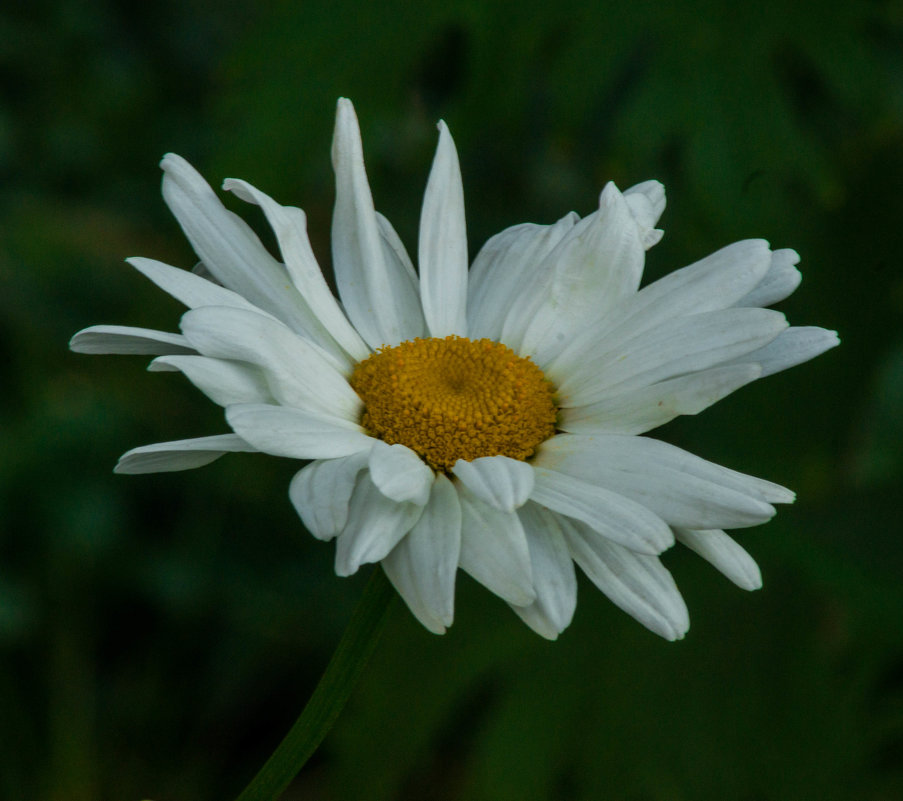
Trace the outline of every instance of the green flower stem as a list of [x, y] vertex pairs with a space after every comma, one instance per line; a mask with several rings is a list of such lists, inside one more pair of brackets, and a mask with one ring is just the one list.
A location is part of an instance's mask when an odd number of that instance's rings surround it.
[[355, 609], [339, 644], [311, 697], [289, 732], [255, 777], [238, 797], [237, 801], [275, 801], [291, 782], [328, 733], [343, 708], [377, 643], [395, 593], [382, 569], [377, 565]]

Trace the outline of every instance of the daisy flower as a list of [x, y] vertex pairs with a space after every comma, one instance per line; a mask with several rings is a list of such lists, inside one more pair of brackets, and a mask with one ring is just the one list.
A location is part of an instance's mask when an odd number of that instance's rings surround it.
[[183, 158], [170, 154], [163, 159], [163, 196], [201, 261], [191, 272], [145, 258], [130, 258], [129, 264], [188, 307], [178, 333], [105, 325], [83, 329], [70, 344], [78, 352], [150, 354], [152, 371], [179, 371], [223, 409], [232, 433], [148, 445], [126, 452], [115, 469], [124, 474], [201, 467], [228, 452], [255, 451], [307, 461], [290, 483], [289, 496], [309, 532], [323, 541], [336, 540], [335, 571], [343, 577], [378, 561], [417, 619], [429, 630], [441, 634], [453, 621], [455, 581], [459, 567], [505, 601], [533, 630], [552, 640], [570, 624], [576, 604], [575, 564], [617, 605], [665, 639], [680, 639], [689, 627], [688, 609], [659, 555], [677, 541], [697, 552], [743, 589], [760, 587], [759, 568], [726, 531], [764, 523], [795, 496], [786, 488], [706, 461], [672, 445], [643, 435], [679, 415], [695, 414], [747, 383], [812, 358], [838, 343], [834, 331], [788, 325], [783, 314], [766, 308], [789, 295], [800, 282], [797, 253], [755, 239], [734, 243], [640, 290], [645, 251], [658, 241], [665, 196], [661, 183], [648, 181], [621, 192], [610, 182], [601, 193], [598, 209], [582, 219], [572, 212], [551, 225], [517, 224], [487, 241], [468, 270], [463, 193], [457, 152], [444, 122], [424, 195], [416, 269], [390, 222], [375, 210], [365, 171], [359, 126], [351, 102], [338, 102], [332, 157], [337, 181], [331, 248], [339, 299], [331, 293], [309, 244], [303, 211], [280, 204], [243, 180], [228, 179], [223, 188], [260, 207], [278, 239], [281, 261], [272, 256], [242, 219], [225, 208], [207, 183]]

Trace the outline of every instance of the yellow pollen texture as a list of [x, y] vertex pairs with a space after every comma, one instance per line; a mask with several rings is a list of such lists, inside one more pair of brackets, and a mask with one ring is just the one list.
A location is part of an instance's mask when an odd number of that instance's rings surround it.
[[472, 460], [483, 456], [504, 455], [525, 461], [542, 441], [554, 435], [557, 412], [552, 385], [530, 358], [521, 358], [505, 345], [486, 339], [474, 341], [456, 336], [405, 341], [397, 346], [381, 348], [356, 366], [349, 382], [365, 404], [361, 424], [369, 434], [391, 444], [402, 443], [416, 452], [435, 470], [449, 471], [458, 459]]

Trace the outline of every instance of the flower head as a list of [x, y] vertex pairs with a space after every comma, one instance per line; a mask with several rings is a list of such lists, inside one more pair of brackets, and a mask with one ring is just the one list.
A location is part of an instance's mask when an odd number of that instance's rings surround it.
[[379, 562], [412, 611], [429, 630], [440, 633], [452, 623], [456, 572], [460, 567], [505, 601], [539, 634], [553, 639], [570, 623], [576, 604], [575, 562], [613, 602], [668, 640], [682, 637], [689, 625], [686, 606], [658, 555], [679, 540], [746, 590], [760, 586], [759, 568], [725, 530], [762, 524], [795, 496], [778, 485], [719, 466], [644, 434], [677, 416], [696, 413], [749, 382], [812, 358], [838, 343], [833, 331], [789, 326], [781, 313], [764, 308], [792, 294], [800, 279], [793, 250], [771, 250], [764, 240], [741, 240], [640, 290], [645, 251], [662, 237], [655, 227], [666, 203], [662, 185], [651, 180], [621, 192], [611, 182], [602, 191], [598, 210], [581, 219], [573, 212], [552, 225], [518, 224], [487, 241], [468, 270], [463, 194], [456, 149], [444, 123], [424, 197], [416, 271], [393, 226], [375, 210], [365, 172], [358, 124], [350, 101], [339, 100], [333, 151], [337, 188], [331, 243], [339, 300], [332, 295], [310, 248], [303, 211], [280, 204], [244, 181], [228, 179], [223, 188], [260, 207], [278, 238], [282, 262], [272, 256], [242, 219], [227, 211], [200, 175], [181, 157], [163, 158], [163, 195], [202, 262], [192, 273], [142, 257], [128, 260], [136, 269], [187, 306], [178, 334], [118, 326], [94, 326], [76, 334], [70, 346], [80, 352], [153, 354], [152, 371], [180, 371], [224, 411], [232, 433], [143, 446], [125, 453], [116, 469], [127, 474], [199, 467], [231, 451], [256, 451], [308, 461], [291, 482], [289, 496], [309, 531], [321, 540], [336, 540], [336, 573], [349, 576], [365, 563]]

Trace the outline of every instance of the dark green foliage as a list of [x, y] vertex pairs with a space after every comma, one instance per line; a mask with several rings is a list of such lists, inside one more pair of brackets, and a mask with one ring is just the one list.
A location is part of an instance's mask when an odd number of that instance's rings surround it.
[[[627, 186], [653, 176], [667, 184], [666, 238], [648, 256], [650, 280], [741, 237], [761, 237], [801, 252], [804, 283], [783, 306], [793, 322], [838, 328], [844, 345], [815, 362], [751, 386], [695, 418], [676, 421], [657, 434], [715, 461], [789, 485], [800, 495], [773, 523], [740, 536], [764, 569], [765, 589], [745, 595], [686, 552], [667, 556], [690, 607], [694, 626], [684, 643], [665, 644], [618, 611], [584, 581], [574, 623], [554, 645], [538, 639], [498, 600], [462, 576], [456, 624], [443, 639], [428, 634], [398, 605], [377, 655], [334, 732], [286, 798], [352, 800], [621, 801], [882, 801], [903, 797], [903, 560], [899, 509], [903, 474], [903, 290], [897, 234], [903, 214], [903, 9], [899, 2], [577, 3], [558, 9], [541, 2], [364, 3], [347, 0], [246, 4], [43, 1], [0, 8], [0, 799], [224, 799], [237, 794], [290, 726], [328, 660], [365, 580], [332, 575], [332, 548], [313, 541], [291, 510], [286, 489], [296, 463], [255, 455], [236, 455], [192, 473], [137, 477], [111, 475], [117, 455], [137, 444], [225, 431], [221, 412], [175, 375], [145, 375], [141, 358], [74, 356], [65, 343], [82, 326], [103, 322], [176, 329], [180, 308], [121, 262], [138, 254], [189, 267], [195, 260], [159, 197], [156, 161], [169, 149], [188, 157], [215, 186], [226, 176], [247, 178], [282, 202], [305, 207], [317, 256], [327, 267], [332, 184], [328, 146], [336, 96], [350, 96], [358, 109], [375, 200], [414, 252], [420, 203], [441, 116], [449, 122], [462, 159], [471, 251], [504, 226], [590, 212], [606, 179]], [[241, 212], [263, 232], [260, 212], [247, 206]]]

